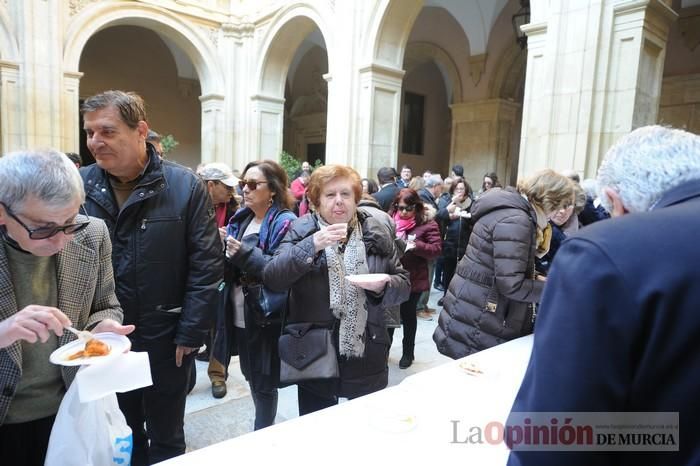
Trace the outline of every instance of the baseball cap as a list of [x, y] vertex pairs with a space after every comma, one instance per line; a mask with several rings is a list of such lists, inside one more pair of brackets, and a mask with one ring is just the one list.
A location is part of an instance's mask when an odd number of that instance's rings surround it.
[[202, 167], [199, 173], [203, 180], [208, 181], [219, 181], [230, 187], [234, 187], [238, 182], [238, 178], [234, 176], [230, 167], [224, 163], [213, 162]]

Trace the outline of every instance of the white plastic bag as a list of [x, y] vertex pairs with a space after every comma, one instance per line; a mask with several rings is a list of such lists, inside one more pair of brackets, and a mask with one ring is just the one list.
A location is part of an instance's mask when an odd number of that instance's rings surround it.
[[133, 444], [132, 433], [118, 405], [116, 394], [111, 394], [96, 400], [84, 403], [80, 402], [77, 383], [73, 383], [64, 397], [56, 417], [52, 430], [45, 462], [45, 466], [129, 466]]

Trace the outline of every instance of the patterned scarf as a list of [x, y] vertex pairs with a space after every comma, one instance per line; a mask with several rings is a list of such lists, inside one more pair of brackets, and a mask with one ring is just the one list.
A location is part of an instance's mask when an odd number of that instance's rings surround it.
[[552, 236], [552, 228], [548, 220], [546, 215], [542, 209], [535, 205], [531, 204], [536, 214], [537, 219], [536, 236], [537, 245], [536, 246], [536, 257], [541, 258], [548, 253]]
[[[339, 335], [339, 354], [349, 358], [354, 357], [358, 358], [364, 355], [365, 343], [363, 337], [368, 316], [365, 289], [346, 283], [345, 275], [364, 274], [369, 272], [366, 257], [366, 253], [359, 221], [356, 215], [350, 220], [351, 232], [344, 247], [340, 246], [330, 246], [325, 248], [325, 252], [328, 271], [330, 308], [334, 316], [340, 320]], [[321, 217], [317, 216], [318, 224], [324, 227], [329, 226]]]

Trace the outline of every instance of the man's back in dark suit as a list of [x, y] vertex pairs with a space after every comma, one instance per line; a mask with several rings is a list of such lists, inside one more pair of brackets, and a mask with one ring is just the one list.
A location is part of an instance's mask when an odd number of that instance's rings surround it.
[[390, 210], [392, 203], [399, 192], [401, 188], [392, 183], [387, 185], [383, 187], [377, 192], [371, 195], [377, 200], [383, 211], [387, 212]]

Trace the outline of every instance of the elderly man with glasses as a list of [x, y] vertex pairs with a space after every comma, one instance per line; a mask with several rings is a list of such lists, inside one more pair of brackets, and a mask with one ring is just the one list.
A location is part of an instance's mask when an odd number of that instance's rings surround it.
[[43, 465], [53, 423], [61, 401], [75, 373], [68, 368], [49, 364], [49, 355], [57, 348], [76, 338], [73, 334], [63, 330], [67, 325], [99, 332], [107, 331], [123, 334], [129, 334], [135, 327], [121, 325], [122, 311], [116, 297], [111, 260], [111, 245], [107, 228], [103, 222], [79, 213], [84, 199], [83, 185], [78, 170], [69, 158], [57, 151], [27, 152], [9, 154], [0, 159], [0, 388], [0, 449], [4, 464]]

